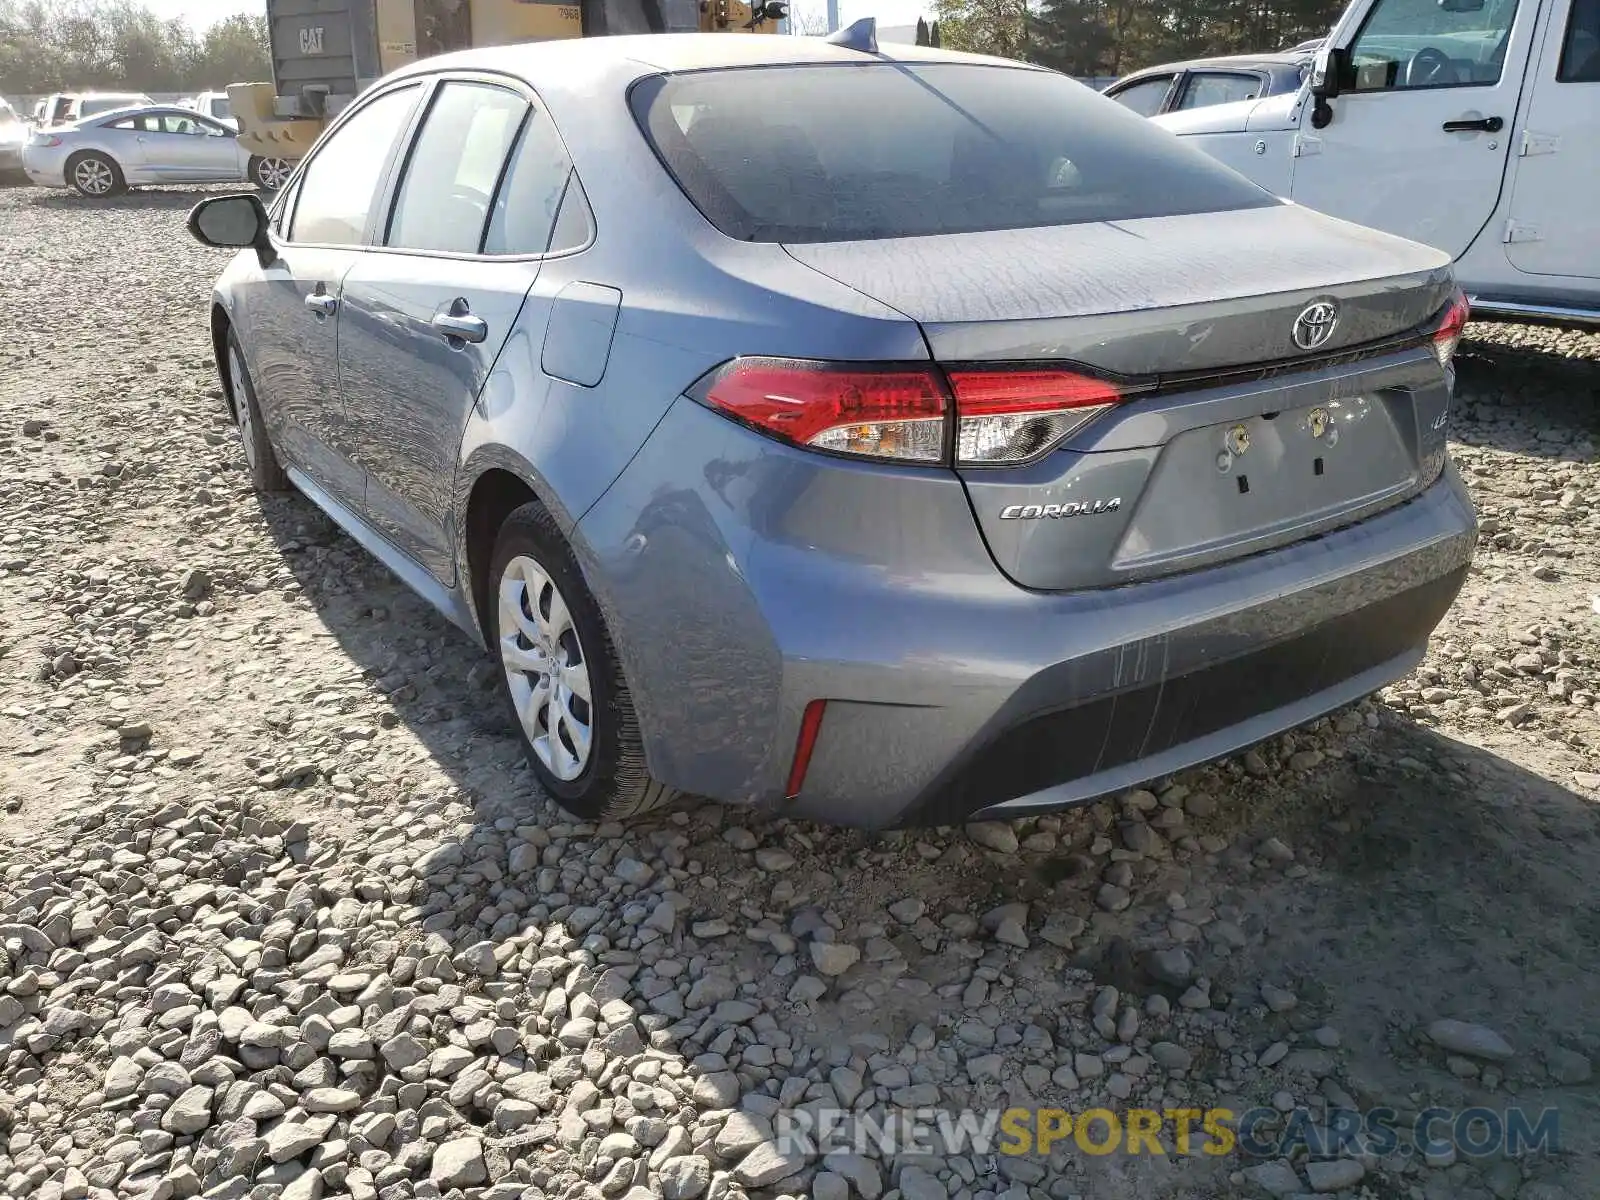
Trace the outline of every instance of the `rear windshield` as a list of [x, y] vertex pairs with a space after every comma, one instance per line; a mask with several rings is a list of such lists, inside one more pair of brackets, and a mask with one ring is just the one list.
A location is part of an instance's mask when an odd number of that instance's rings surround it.
[[796, 243], [904, 237], [1179, 215], [1268, 206], [1278, 202], [1256, 185], [1119, 105], [1053, 72], [951, 63], [879, 64], [803, 65], [715, 70], [651, 77], [635, 86], [631, 99], [635, 116], [662, 162], [689, 198], [720, 231], [740, 240]]

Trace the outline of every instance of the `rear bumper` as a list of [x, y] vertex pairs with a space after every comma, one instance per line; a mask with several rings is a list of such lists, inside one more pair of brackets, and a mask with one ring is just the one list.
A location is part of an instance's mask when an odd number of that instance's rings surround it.
[[[1460, 587], [1476, 541], [1475, 513], [1453, 467], [1416, 498], [1344, 529], [1221, 565], [1120, 587], [1068, 593], [1025, 592], [1001, 577], [980, 540], [960, 482], [946, 474], [856, 466], [780, 447], [681, 400], [623, 476], [578, 527], [638, 705], [652, 773], [689, 792], [845, 825], [952, 823], [976, 814], [1015, 815], [1078, 803], [1238, 749], [1358, 698], [1411, 670]], [[805, 706], [816, 698], [828, 702], [804, 787], [793, 801], [783, 796]]]
[[23, 169], [22, 148], [20, 144], [6, 143], [0, 145], [0, 172], [19, 172]]
[[21, 167], [32, 182], [39, 186], [58, 187], [66, 187], [65, 170], [65, 158], [53, 149], [43, 150], [26, 146], [21, 152]]

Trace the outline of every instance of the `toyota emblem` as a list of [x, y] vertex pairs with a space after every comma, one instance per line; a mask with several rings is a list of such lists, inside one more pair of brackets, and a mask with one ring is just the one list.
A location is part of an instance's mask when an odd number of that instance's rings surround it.
[[1336, 305], [1329, 301], [1318, 301], [1307, 306], [1296, 318], [1292, 328], [1293, 341], [1302, 350], [1310, 351], [1321, 347], [1331, 338], [1338, 319]]

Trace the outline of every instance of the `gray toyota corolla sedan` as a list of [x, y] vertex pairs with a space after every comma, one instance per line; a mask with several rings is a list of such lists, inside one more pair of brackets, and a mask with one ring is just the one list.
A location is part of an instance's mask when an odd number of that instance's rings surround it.
[[1446, 453], [1454, 349], [1468, 312], [1444, 254], [1281, 202], [1128, 110], [1057, 73], [909, 45], [871, 52], [809, 38], [655, 34], [515, 46], [426, 60], [382, 80], [342, 113], [267, 212], [255, 196], [207, 199], [190, 219], [202, 242], [246, 248], [219, 278], [211, 315], [216, 354], [257, 487], [296, 487], [454, 622], [494, 651], [539, 783], [571, 812], [626, 819], [683, 792], [836, 822], [873, 825], [1015, 816], [1083, 801], [1231, 751], [1354, 700], [1411, 670], [1461, 584], [1477, 537], [1473, 511]]

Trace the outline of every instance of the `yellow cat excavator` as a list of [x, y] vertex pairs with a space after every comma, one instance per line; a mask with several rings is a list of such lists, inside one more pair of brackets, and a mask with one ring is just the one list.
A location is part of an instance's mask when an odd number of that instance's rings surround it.
[[533, 41], [613, 34], [684, 32], [774, 33], [786, 14], [786, 3], [776, 0], [486, 0], [266, 0], [273, 82], [234, 84], [228, 90], [233, 115], [240, 125], [239, 140], [253, 157], [251, 173], [258, 185], [279, 187], [331, 118], [378, 77], [421, 58], [461, 49]]

